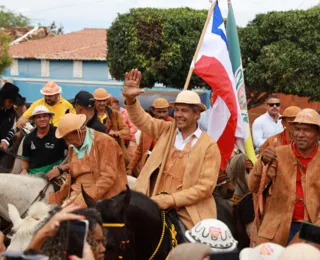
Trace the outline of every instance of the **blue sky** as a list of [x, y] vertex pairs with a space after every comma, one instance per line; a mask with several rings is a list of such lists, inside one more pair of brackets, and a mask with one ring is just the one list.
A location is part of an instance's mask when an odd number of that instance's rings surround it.
[[[49, 25], [54, 19], [58, 25], [61, 24], [64, 26], [66, 32], [76, 31], [85, 28], [108, 28], [116, 17], [118, 13], [123, 13], [128, 12], [130, 8], [147, 7], [167, 8], [178, 7], [189, 7], [199, 9], [208, 9], [210, 4], [208, 0], [56, 0], [52, 1], [46, 0], [0, 0], [2, 5], [15, 12], [19, 12], [31, 18], [31, 22], [36, 26], [39, 22], [43, 25]], [[253, 19], [257, 13], [263, 13], [275, 10], [306, 9], [320, 3], [319, 0], [233, 0], [232, 3], [234, 8], [237, 24], [241, 26], [246, 26], [247, 22]], [[224, 16], [226, 16], [227, 4], [227, 0], [220, 0], [220, 5]]]

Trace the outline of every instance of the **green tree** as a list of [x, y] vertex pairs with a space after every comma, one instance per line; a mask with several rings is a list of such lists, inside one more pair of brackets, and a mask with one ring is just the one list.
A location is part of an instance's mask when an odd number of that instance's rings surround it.
[[7, 67], [11, 65], [11, 59], [8, 53], [10, 40], [7, 34], [3, 33], [0, 33], [0, 74], [2, 74]]
[[320, 7], [318, 6], [305, 11], [300, 10], [283, 12], [272, 12], [265, 14], [257, 15], [255, 19], [249, 23], [247, 27], [239, 29], [239, 35], [244, 68], [245, 72], [246, 87], [248, 98], [248, 107], [254, 107], [260, 105], [270, 93], [277, 92], [301, 96], [310, 97], [310, 101], [320, 101], [320, 95]]
[[[207, 14], [207, 10], [195, 10], [188, 8], [164, 9], [143, 8], [141, 9], [131, 9], [129, 14], [119, 14], [108, 31], [108, 56], [107, 60], [111, 75], [118, 80], [123, 80], [125, 72], [133, 68], [139, 68], [143, 73], [142, 87], [151, 87], [156, 83], [163, 83], [166, 87], [183, 88], [190, 66]], [[197, 86], [201, 87], [206, 85], [202, 80], [195, 76], [193, 76], [189, 87]]]
[[1, 27], [6, 26], [26, 26], [28, 25], [30, 21], [29, 18], [26, 17], [19, 13], [20, 14], [16, 14], [11, 11], [7, 9], [3, 6], [0, 6], [0, 25]]

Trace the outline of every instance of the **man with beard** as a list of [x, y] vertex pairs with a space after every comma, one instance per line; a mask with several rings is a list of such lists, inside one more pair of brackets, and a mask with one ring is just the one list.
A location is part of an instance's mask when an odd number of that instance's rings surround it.
[[221, 159], [220, 152], [216, 142], [198, 127], [197, 121], [200, 117], [200, 113], [207, 108], [202, 104], [199, 95], [195, 92], [186, 90], [179, 93], [175, 101], [170, 104], [175, 109], [173, 121], [160, 120], [152, 117], [144, 111], [136, 97], [145, 91], [140, 89], [141, 73], [137, 70], [133, 70], [125, 74], [125, 81], [122, 95], [125, 97], [125, 107], [133, 124], [137, 126], [141, 131], [157, 139], [157, 143], [141, 172], [134, 187], [135, 190], [148, 196], [157, 203], [160, 209], [167, 210], [172, 208], [176, 209], [179, 220], [186, 228], [191, 228], [203, 219], [213, 218], [217, 217], [215, 202], [212, 195], [218, 177]]
[[54, 113], [54, 117], [52, 123], [56, 127], [60, 117], [67, 113], [75, 113], [73, 106], [66, 100], [62, 98], [61, 94], [62, 90], [60, 86], [59, 86], [54, 82], [47, 82], [43, 88], [40, 92], [44, 97], [34, 102], [18, 121], [17, 123], [17, 127], [24, 126], [27, 122], [33, 111], [37, 106], [41, 105], [47, 107], [50, 112]]
[[59, 139], [55, 137], [56, 126], [55, 127], [49, 123], [53, 118], [54, 114], [48, 110], [45, 106], [40, 105], [35, 108], [32, 113], [29, 119], [32, 120], [36, 127], [31, 133], [26, 136], [23, 145], [23, 150], [22, 155], [23, 159], [21, 162], [21, 174], [34, 174], [43, 172], [48, 174], [48, 178], [51, 179], [59, 176], [60, 175], [54, 176], [49, 174], [54, 167], [58, 167], [59, 169], [58, 173], [60, 172], [62, 173], [65, 169], [59, 168], [59, 163], [60, 165], [65, 157], [66, 144], [63, 139]]
[[[145, 133], [141, 133], [140, 140], [140, 142], [135, 152], [134, 156], [133, 156], [129, 165], [127, 168], [127, 174], [130, 175], [134, 175], [134, 177], [138, 177], [139, 173], [138, 165], [142, 168], [144, 165], [149, 156], [150, 156], [153, 149], [156, 144], [157, 140]], [[168, 116], [169, 110], [169, 104], [167, 100], [163, 98], [159, 98], [155, 100], [151, 106], [152, 112], [154, 118], [163, 120], [167, 121], [171, 121], [174, 119]]]
[[253, 141], [256, 148], [256, 152], [259, 152], [262, 145], [269, 137], [279, 133], [283, 131], [283, 127], [282, 126], [279, 112], [280, 110], [280, 100], [276, 95], [272, 95], [267, 98], [266, 103], [267, 112], [256, 119], [253, 123], [252, 127]]
[[320, 180], [319, 176], [320, 160], [320, 152], [318, 149], [318, 143], [320, 135], [320, 116], [314, 109], [303, 109], [296, 117], [293, 123], [293, 141], [291, 144], [278, 147], [275, 149], [276, 153], [275, 158], [268, 170], [266, 176], [262, 177], [264, 170], [264, 164], [261, 158], [257, 161], [249, 175], [248, 184], [250, 191], [256, 193], [262, 181], [265, 188], [269, 183], [273, 183], [272, 195], [267, 209], [257, 235], [257, 244], [268, 242], [276, 243], [284, 246], [298, 241], [298, 235], [302, 222], [310, 222], [320, 226]]

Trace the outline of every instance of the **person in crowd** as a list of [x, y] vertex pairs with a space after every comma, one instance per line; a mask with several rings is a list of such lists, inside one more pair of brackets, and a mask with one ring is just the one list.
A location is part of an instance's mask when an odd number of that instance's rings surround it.
[[[147, 159], [150, 155], [157, 141], [157, 140], [148, 135], [144, 133], [142, 133], [140, 137], [140, 142], [130, 163], [128, 167], [127, 168], [127, 174], [129, 175], [133, 175], [138, 178], [139, 173], [137, 165], [138, 166], [143, 167]], [[152, 112], [154, 116], [154, 118], [163, 120], [167, 121], [171, 121], [174, 119], [168, 116], [169, 109], [169, 105], [170, 106], [167, 100], [163, 98], [159, 98], [155, 100], [151, 106]]]
[[267, 98], [266, 103], [267, 112], [255, 119], [253, 123], [252, 128], [253, 141], [256, 148], [256, 152], [259, 152], [262, 145], [269, 137], [279, 133], [283, 131], [283, 127], [282, 126], [279, 111], [280, 113], [280, 99], [276, 95], [272, 95]]
[[209, 259], [210, 254], [212, 254], [212, 250], [207, 246], [203, 244], [197, 243], [184, 243], [179, 245], [172, 250], [169, 255], [168, 260], [205, 260]]
[[[67, 148], [66, 144], [64, 140], [58, 139], [55, 136], [56, 127], [50, 124], [53, 118], [54, 114], [48, 110], [46, 106], [39, 105], [33, 110], [32, 114], [29, 119], [35, 124], [35, 129], [29, 134], [25, 138], [23, 144], [23, 148], [21, 164], [21, 174], [25, 174], [48, 173], [56, 166], [57, 168], [61, 164], [65, 157], [65, 152]], [[58, 170], [58, 175], [54, 175], [50, 174], [48, 177], [51, 179], [59, 176], [59, 172]], [[61, 167], [60, 171], [62, 171]]]
[[104, 125], [107, 133], [111, 136], [117, 141], [121, 148], [123, 153], [126, 165], [128, 165], [130, 161], [130, 157], [128, 152], [125, 146], [124, 139], [129, 136], [130, 132], [129, 128], [125, 122], [123, 117], [118, 110], [114, 110], [108, 106], [110, 96], [107, 91], [103, 88], [99, 88], [94, 91], [93, 96], [96, 101], [95, 106], [98, 116], [100, 120]]
[[[105, 251], [106, 251], [105, 246], [104, 236], [102, 228], [102, 221], [100, 216], [96, 209], [88, 208], [87, 208], [74, 211], [73, 214], [83, 216], [89, 223], [89, 230], [87, 238], [87, 242], [90, 246], [92, 250], [93, 254], [95, 260], [103, 260]], [[46, 239], [41, 246], [40, 253], [49, 257], [49, 259], [55, 258], [58, 259], [65, 259], [65, 246], [67, 243], [67, 237], [68, 227], [67, 222], [62, 222], [59, 227], [55, 235]]]
[[[19, 93], [19, 88], [12, 84], [7, 81], [0, 90], [0, 138], [1, 142], [0, 144], [0, 148], [6, 150], [10, 144], [14, 135], [15, 135], [15, 131], [14, 127], [16, 120], [16, 112], [13, 105], [21, 105], [23, 101], [22, 97]], [[4, 155], [2, 151], [0, 151], [0, 158]]]
[[320, 151], [318, 151], [318, 142], [320, 135], [320, 116], [314, 109], [304, 109], [297, 114], [293, 123], [293, 142], [288, 145], [277, 147], [274, 153], [271, 166], [267, 168], [266, 176], [261, 174], [265, 171], [265, 166], [261, 158], [257, 161], [249, 175], [248, 181], [248, 185], [251, 192], [257, 193], [261, 184], [265, 187], [272, 183], [273, 187], [269, 205], [266, 211], [257, 235], [256, 243], [272, 242], [285, 246], [298, 240], [298, 234], [302, 221], [309, 222], [319, 225], [320, 201], [320, 180], [318, 177], [318, 170], [320, 166]]
[[290, 106], [285, 109], [283, 115], [282, 115], [278, 118], [282, 120], [281, 121], [284, 130], [282, 132], [272, 136], [267, 139], [262, 145], [260, 149], [260, 155], [262, 155], [265, 149], [270, 146], [273, 147], [278, 147], [278, 146], [290, 144], [292, 140], [292, 137], [293, 125], [289, 123], [294, 120], [296, 116], [301, 110], [299, 107], [295, 106]]
[[210, 94], [210, 108], [209, 108], [205, 111], [201, 112], [200, 119], [198, 121], [199, 124], [201, 129], [206, 132], [208, 131], [208, 124], [210, 120], [211, 110], [212, 112], [212, 107], [214, 99], [213, 91], [211, 91]]
[[69, 200], [78, 203], [84, 203], [81, 191], [81, 186], [94, 200], [99, 200], [111, 198], [126, 189], [127, 180], [125, 171], [124, 160], [121, 149], [114, 139], [107, 135], [89, 128], [85, 126], [86, 119], [86, 115], [77, 115], [69, 113], [61, 117], [59, 121], [58, 126], [55, 133], [57, 138], [63, 138], [69, 147], [68, 158], [71, 177], [75, 180], [71, 187], [71, 196]]
[[318, 249], [311, 245], [304, 243], [295, 243], [295, 244], [288, 246], [280, 256], [277, 260], [320, 260], [320, 252]]
[[284, 252], [285, 248], [282, 246], [277, 244], [271, 243], [264, 243], [252, 248], [244, 248], [240, 253], [240, 257], [239, 255], [240, 260], [264, 259], [267, 260], [278, 260], [281, 254]]
[[125, 142], [125, 147], [126, 147], [131, 158], [132, 158], [134, 154], [137, 147], [135, 135], [138, 129], [137, 128], [130, 120], [127, 112], [125, 108], [121, 107], [119, 101], [116, 97], [112, 96], [109, 100], [110, 100], [111, 108], [115, 111], [119, 111], [122, 115], [125, 121], [125, 122], [129, 128], [130, 132], [129, 136], [128, 136], [124, 138]]
[[25, 125], [28, 121], [28, 120], [32, 113], [35, 108], [40, 105], [47, 107], [49, 111], [55, 114], [52, 123], [56, 127], [60, 117], [67, 113], [75, 113], [73, 106], [66, 100], [61, 96], [62, 91], [61, 87], [54, 82], [51, 81], [46, 83], [44, 87], [40, 91], [44, 97], [36, 101], [24, 112], [23, 116], [18, 119], [17, 123], [17, 127], [21, 127]]
[[[185, 227], [192, 228], [195, 224], [204, 219], [211, 218], [216, 218], [216, 208], [212, 193], [216, 185], [221, 160], [220, 151], [215, 141], [199, 128], [197, 121], [200, 117], [200, 113], [207, 108], [201, 103], [199, 95], [192, 91], [181, 91], [174, 102], [170, 104], [175, 107], [174, 121], [167, 121], [154, 118], [144, 111], [136, 97], [143, 92], [140, 88], [141, 73], [137, 70], [132, 70], [126, 73], [123, 91], [123, 95], [125, 98], [125, 107], [132, 122], [135, 125], [143, 132], [157, 139], [157, 144], [141, 172], [134, 187], [135, 190], [148, 196], [157, 203], [161, 210], [166, 210], [172, 208], [176, 209], [179, 219]], [[164, 191], [168, 194], [159, 194]]]
[[81, 91], [75, 96], [74, 101], [74, 106], [77, 114], [85, 114], [86, 116], [86, 123], [87, 127], [91, 128], [97, 131], [104, 133], [106, 133], [106, 130], [104, 126], [100, 121], [96, 114], [95, 109], [95, 100], [92, 94], [86, 91]]

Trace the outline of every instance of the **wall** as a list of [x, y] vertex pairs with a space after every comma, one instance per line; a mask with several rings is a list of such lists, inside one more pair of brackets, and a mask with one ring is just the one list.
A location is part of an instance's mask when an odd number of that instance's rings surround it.
[[[284, 109], [290, 106], [297, 106], [301, 108], [302, 109], [307, 108], [311, 108], [317, 110], [315, 111], [320, 111], [320, 102], [310, 102], [309, 104], [308, 99], [310, 98], [305, 97], [301, 97], [293, 95], [278, 94], [279, 97], [281, 102], [280, 108], [280, 113], [283, 113]], [[251, 126], [253, 122], [257, 117], [266, 112], [265, 104], [260, 106], [249, 110], [249, 116], [250, 124]]]

